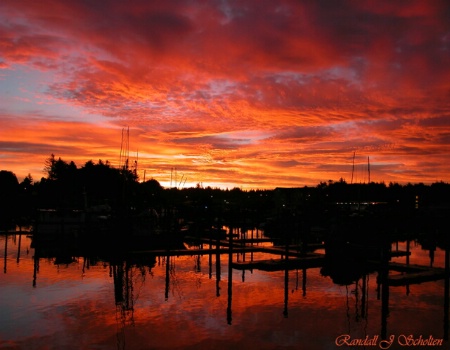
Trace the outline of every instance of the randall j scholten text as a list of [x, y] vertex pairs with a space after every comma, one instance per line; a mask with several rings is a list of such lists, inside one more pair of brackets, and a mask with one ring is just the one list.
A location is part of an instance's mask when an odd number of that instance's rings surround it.
[[431, 334], [427, 337], [421, 335], [417, 336], [411, 334], [407, 335], [402, 334], [398, 335], [391, 335], [385, 339], [382, 339], [379, 335], [369, 336], [368, 335], [364, 338], [353, 338], [348, 334], [342, 334], [335, 338], [335, 344], [340, 347], [370, 347], [372, 346], [381, 349], [389, 349], [393, 344], [397, 344], [403, 347], [439, 347], [443, 345], [443, 339], [433, 337]]

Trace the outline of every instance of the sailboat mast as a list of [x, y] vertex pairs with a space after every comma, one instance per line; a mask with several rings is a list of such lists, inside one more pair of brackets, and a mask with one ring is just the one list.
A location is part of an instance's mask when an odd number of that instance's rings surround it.
[[122, 167], [123, 150], [124, 144], [124, 130], [122, 127], [121, 138], [121, 145], [119, 159], [119, 167]]
[[354, 152], [353, 157], [352, 171], [351, 180], [351, 185], [353, 182], [354, 171], [355, 159], [355, 153], [357, 152]]
[[128, 170], [129, 166], [129, 127], [127, 127], [126, 142], [126, 163], [125, 170]]
[[184, 174], [182, 174], [182, 177], [178, 186], [179, 187], [180, 187], [184, 177]]
[[369, 157], [367, 158], [368, 164], [368, 182], [370, 185], [370, 162]]
[[120, 153], [119, 160], [119, 165], [122, 169], [123, 170], [128, 170], [129, 156], [129, 127], [126, 128], [128, 129], [123, 128], [122, 131], [122, 136]]
[[138, 159], [139, 155], [138, 154], [138, 149], [136, 152], [136, 159], [134, 163], [134, 171], [133, 169], [134, 174], [136, 177], [137, 179], [138, 169]]

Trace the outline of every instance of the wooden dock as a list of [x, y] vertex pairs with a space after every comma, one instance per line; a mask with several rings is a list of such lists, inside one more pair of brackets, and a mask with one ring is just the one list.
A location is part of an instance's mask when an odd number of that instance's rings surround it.
[[397, 250], [395, 251], [391, 251], [390, 254], [391, 257], [403, 257], [410, 256], [411, 254], [410, 252], [406, 251]]
[[[186, 240], [193, 242], [204, 244], [218, 245], [228, 247], [231, 241], [227, 239], [218, 240], [213, 238], [186, 236]], [[270, 243], [274, 242], [274, 239], [268, 238], [248, 238], [242, 239], [236, 238], [232, 240], [233, 245], [235, 246], [251, 244]]]
[[294, 248], [290, 247], [289, 246], [287, 251], [285, 247], [279, 247], [273, 246], [275, 247], [264, 247], [264, 252], [276, 255], [284, 256], [287, 255], [293, 257], [300, 257], [301, 255], [305, 255], [301, 250]]
[[394, 271], [407, 273], [411, 273], [424, 272], [430, 270], [430, 267], [421, 265], [411, 264], [399, 263], [393, 262], [389, 262], [388, 267], [389, 265], [389, 270]]
[[0, 235], [10, 235], [8, 236], [17, 235], [28, 235], [32, 232], [23, 230], [21, 231], [2, 231], [4, 230], [0, 231]]
[[[205, 255], [230, 254], [230, 249], [228, 248], [198, 248], [194, 249], [164, 249], [150, 250], [132, 251], [128, 254], [149, 254], [157, 256], [190, 256]], [[231, 250], [231, 254], [238, 253], [246, 253], [263, 252], [264, 248], [260, 246], [244, 246], [242, 247], [233, 247]]]
[[396, 275], [392, 275], [388, 277], [387, 282], [389, 286], [404, 286], [414, 284], [418, 284], [426, 282], [435, 281], [446, 278], [445, 270], [437, 268], [431, 268], [429, 269], [417, 272], [413, 272], [402, 274]]
[[251, 270], [255, 269], [265, 271], [277, 271], [308, 268], [320, 267], [323, 266], [324, 259], [324, 255], [320, 254], [309, 254], [303, 257], [287, 259], [275, 259], [261, 260], [246, 262], [232, 262], [232, 268], [239, 270]]
[[[393, 262], [389, 262], [387, 266], [388, 271], [392, 271], [399, 272], [399, 274], [391, 275], [387, 276], [387, 284], [390, 286], [404, 286], [414, 284], [418, 284], [431, 281], [435, 281], [446, 278], [445, 269], [441, 268], [435, 268], [427, 266], [411, 264], [399, 263]], [[371, 263], [375, 268], [379, 268], [381, 263], [373, 261]]]

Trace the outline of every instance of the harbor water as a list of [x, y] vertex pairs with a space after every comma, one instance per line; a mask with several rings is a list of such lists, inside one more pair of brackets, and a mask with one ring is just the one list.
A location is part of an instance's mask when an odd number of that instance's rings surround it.
[[[159, 255], [141, 253], [118, 259], [107, 259], [98, 255], [84, 256], [41, 254], [37, 257], [30, 235], [11, 233], [0, 235], [0, 256], [3, 267], [0, 276], [0, 349], [271, 349], [335, 349], [344, 348], [379, 349], [389, 345], [389, 349], [422, 348], [448, 348], [450, 344], [446, 339], [445, 302], [445, 279], [414, 284], [389, 287], [388, 314], [384, 314], [377, 271], [371, 271], [357, 280], [347, 284], [337, 283], [319, 267], [266, 271], [258, 269], [232, 269], [229, 263], [279, 258], [262, 252], [247, 253], [189, 255]], [[439, 268], [444, 268], [445, 252], [437, 247], [431, 251], [413, 241], [393, 243], [392, 250], [411, 250], [408, 263]], [[405, 256], [391, 259], [395, 262], [405, 263]]]

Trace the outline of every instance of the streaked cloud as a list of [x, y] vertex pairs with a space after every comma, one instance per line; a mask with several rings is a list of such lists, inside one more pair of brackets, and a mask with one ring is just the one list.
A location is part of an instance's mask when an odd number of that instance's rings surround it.
[[372, 180], [406, 182], [450, 181], [450, 124], [450, 7], [446, 1], [342, 1], [334, 2], [312, 1], [207, 1], [124, 2], [113, 0], [99, 2], [46, 0], [38, 2], [4, 0], [0, 5], [0, 100], [2, 167], [16, 172], [19, 178], [34, 172], [50, 153], [81, 164], [90, 159], [116, 160], [119, 154], [122, 128], [130, 127], [130, 153], [138, 156], [141, 178], [143, 170], [167, 186], [173, 167], [189, 175], [188, 186], [199, 182], [251, 188], [312, 185], [331, 179], [348, 178], [354, 151], [360, 158], [361, 167], [371, 158]]

